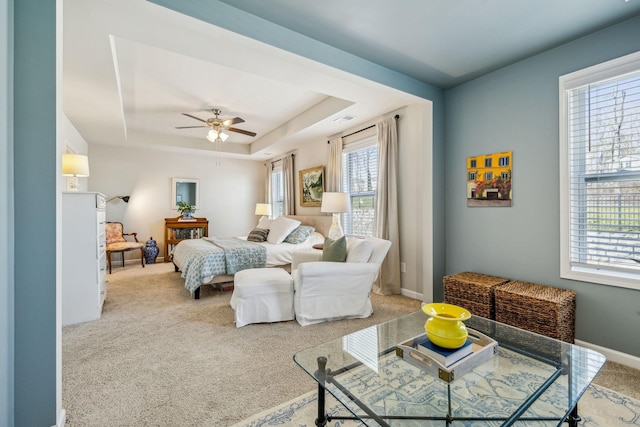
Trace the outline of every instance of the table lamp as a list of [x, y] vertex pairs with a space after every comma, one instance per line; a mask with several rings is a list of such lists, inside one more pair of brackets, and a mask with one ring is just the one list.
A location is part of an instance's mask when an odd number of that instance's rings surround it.
[[256, 203], [255, 215], [263, 215], [260, 219], [261, 221], [272, 214], [272, 209], [271, 204], [263, 203]]
[[88, 157], [84, 155], [74, 154], [62, 154], [62, 175], [73, 177], [69, 184], [69, 191], [78, 191], [79, 188], [78, 177], [89, 177], [90, 175], [89, 170]]
[[333, 217], [332, 224], [327, 236], [328, 237], [334, 240], [338, 239], [344, 235], [340, 220], [340, 214], [345, 213], [350, 211], [350, 194], [341, 192], [324, 192], [322, 196], [321, 212], [332, 213]]

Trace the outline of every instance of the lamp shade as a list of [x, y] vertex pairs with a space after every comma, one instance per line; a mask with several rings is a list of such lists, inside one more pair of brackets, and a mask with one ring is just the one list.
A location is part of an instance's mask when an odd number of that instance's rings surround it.
[[256, 204], [255, 215], [257, 215], [270, 216], [272, 213], [272, 209], [271, 204], [259, 203]]
[[88, 157], [84, 155], [74, 154], [62, 154], [62, 176], [86, 177], [90, 176], [89, 169]]
[[332, 213], [345, 213], [350, 211], [350, 194], [341, 192], [324, 192], [322, 196], [321, 212]]

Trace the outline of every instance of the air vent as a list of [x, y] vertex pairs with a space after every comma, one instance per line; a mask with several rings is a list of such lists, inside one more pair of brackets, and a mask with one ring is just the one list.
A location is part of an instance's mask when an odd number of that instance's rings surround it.
[[347, 115], [346, 116], [342, 116], [334, 119], [333, 121], [338, 124], [340, 124], [348, 122], [354, 119], [355, 117], [356, 116]]

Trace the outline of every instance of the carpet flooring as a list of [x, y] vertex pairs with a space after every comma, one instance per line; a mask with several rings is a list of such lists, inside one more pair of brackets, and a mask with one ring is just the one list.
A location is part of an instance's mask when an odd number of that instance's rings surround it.
[[173, 264], [162, 264], [114, 269], [109, 278], [107, 297], [100, 320], [63, 327], [62, 336], [62, 398], [69, 426], [229, 426], [262, 411], [294, 398], [313, 389], [313, 381], [293, 361], [293, 354], [301, 350], [384, 321], [418, 310], [421, 302], [402, 296], [373, 296], [374, 314], [366, 319], [345, 320], [302, 327], [295, 321], [250, 325], [236, 329], [233, 311], [229, 304], [231, 293], [218, 291], [209, 286], [203, 287], [200, 300], [192, 300]]
[[[201, 300], [193, 300], [184, 288], [184, 282], [170, 264], [158, 263], [141, 268], [135, 265], [115, 269], [109, 277], [107, 300], [100, 320], [63, 327], [62, 402], [67, 414], [67, 426], [219, 426], [270, 425], [254, 423], [256, 414], [274, 414], [287, 402], [314, 401], [314, 382], [293, 361], [292, 356], [298, 351], [387, 320], [418, 310], [421, 302], [401, 296], [384, 297], [373, 295], [374, 313], [369, 319], [346, 320], [301, 327], [295, 321], [235, 327], [229, 301], [232, 292], [220, 292], [209, 286], [203, 287]], [[604, 388], [589, 387], [593, 400], [600, 401], [605, 396], [614, 396], [620, 405], [631, 408], [637, 416], [637, 401]], [[279, 424], [295, 426], [313, 425], [315, 404], [300, 405], [296, 420]], [[632, 369], [632, 382], [605, 378], [614, 388], [621, 382], [633, 390], [640, 375]], [[586, 427], [639, 424], [601, 424], [584, 422]], [[627, 372], [624, 366], [613, 364], [613, 373]], [[581, 405], [581, 414], [586, 413], [585, 405]]]

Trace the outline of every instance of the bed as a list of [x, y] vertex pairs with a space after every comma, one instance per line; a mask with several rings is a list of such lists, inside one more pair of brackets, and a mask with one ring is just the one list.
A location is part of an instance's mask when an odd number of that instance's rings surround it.
[[332, 216], [313, 216], [287, 215], [286, 217], [299, 221], [303, 225], [315, 227], [315, 231], [305, 242], [296, 244], [283, 242], [278, 244], [266, 242], [247, 242], [246, 237], [240, 238], [209, 238], [182, 240], [174, 249], [172, 257], [176, 272], [181, 271], [181, 277], [185, 280], [185, 287], [195, 299], [199, 299], [201, 285], [219, 285], [225, 283], [232, 282], [235, 273], [244, 269], [260, 267], [280, 267], [289, 270], [294, 252], [304, 250], [312, 250], [312, 246], [323, 242], [331, 225]]

